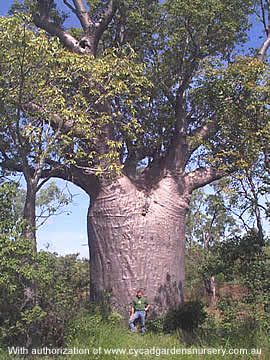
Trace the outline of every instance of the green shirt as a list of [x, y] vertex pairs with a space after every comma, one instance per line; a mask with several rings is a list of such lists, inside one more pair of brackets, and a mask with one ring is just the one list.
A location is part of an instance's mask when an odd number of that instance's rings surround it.
[[135, 308], [135, 311], [144, 311], [147, 305], [149, 304], [146, 298], [142, 296], [143, 297], [139, 298], [136, 296], [131, 304], [132, 305], [130, 306]]

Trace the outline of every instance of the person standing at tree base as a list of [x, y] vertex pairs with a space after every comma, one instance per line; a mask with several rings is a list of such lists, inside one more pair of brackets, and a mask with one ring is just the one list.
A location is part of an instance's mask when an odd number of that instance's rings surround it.
[[131, 312], [129, 322], [129, 327], [131, 332], [135, 332], [135, 322], [138, 318], [141, 323], [141, 331], [144, 335], [145, 331], [145, 320], [146, 314], [150, 307], [151, 306], [148, 301], [143, 295], [142, 290], [138, 290], [136, 296], [131, 304]]

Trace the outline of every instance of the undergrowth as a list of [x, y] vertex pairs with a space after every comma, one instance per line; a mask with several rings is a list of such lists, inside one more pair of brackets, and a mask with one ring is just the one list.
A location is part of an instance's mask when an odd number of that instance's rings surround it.
[[[255, 328], [249, 323], [238, 324], [230, 329], [224, 327], [213, 318], [209, 318], [200, 326], [190, 331], [179, 328], [169, 332], [150, 330], [150, 320], [148, 324], [147, 332], [143, 337], [138, 328], [135, 333], [130, 333], [126, 322], [117, 314], [104, 318], [100, 312], [82, 314], [69, 324], [65, 346], [60, 349], [48, 348], [44, 347], [42, 355], [32, 355], [19, 356], [8, 353], [8, 349], [2, 349], [0, 353], [0, 360], [39, 359], [50, 360], [54, 359], [73, 360], [102, 360], [157, 359], [165, 360], [174, 359], [187, 359], [191, 360], [204, 359], [220, 359], [233, 360], [242, 359], [246, 360], [255, 359], [266, 360], [270, 358], [270, 343], [267, 332]], [[58, 355], [50, 355], [49, 351], [59, 351]], [[36, 352], [43, 350], [36, 348]], [[246, 349], [248, 353], [242, 351]], [[63, 355], [65, 351], [69, 353]]]

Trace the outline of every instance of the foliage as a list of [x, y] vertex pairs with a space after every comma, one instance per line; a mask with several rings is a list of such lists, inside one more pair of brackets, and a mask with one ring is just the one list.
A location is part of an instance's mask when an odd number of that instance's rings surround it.
[[[29, 22], [29, 18], [25, 15], [17, 15], [11, 18], [1, 18], [1, 45], [3, 50], [1, 54], [1, 85], [0, 89], [1, 97], [1, 131], [3, 134], [1, 141], [2, 157], [6, 160], [11, 160], [14, 156], [19, 164], [25, 163], [26, 157], [29, 166], [37, 166], [41, 160], [47, 157], [55, 143], [57, 137], [53, 136], [51, 118], [46, 125], [45, 122], [46, 112], [59, 106], [65, 100], [57, 98], [58, 89], [51, 84], [56, 75], [55, 64], [53, 61], [53, 49], [58, 49], [59, 45], [54, 41], [50, 41], [42, 31], [38, 34], [31, 31], [32, 26]], [[43, 104], [44, 108], [43, 114], [35, 117], [36, 113], [33, 108], [27, 108], [30, 102], [36, 105]]]
[[64, 192], [64, 190], [59, 188], [54, 182], [50, 182], [47, 187], [40, 190], [37, 196], [36, 207], [37, 205], [38, 211], [37, 219], [39, 223], [38, 227], [42, 226], [51, 216], [62, 214], [70, 203], [72, 202], [72, 195]]
[[[118, 167], [115, 161], [115, 155], [121, 146], [118, 140], [107, 140], [109, 153], [98, 154], [94, 149], [102, 128], [112, 117], [118, 122], [119, 113], [112, 114], [100, 109], [100, 105], [117, 98], [121, 95], [121, 102], [130, 112], [130, 122], [127, 128], [125, 124], [119, 124], [131, 137], [133, 133], [139, 131], [133, 104], [135, 98], [144, 99], [143, 89], [148, 84], [142, 73], [145, 66], [137, 64], [135, 53], [130, 48], [122, 52], [120, 57], [114, 49], [107, 50], [103, 57], [96, 59], [66, 52], [57, 39], [48, 37], [44, 31], [35, 28], [26, 14], [15, 13], [13, 17], [0, 19], [1, 35], [0, 42], [2, 49], [0, 61], [1, 67], [0, 90], [1, 97], [0, 112], [3, 137], [1, 145], [1, 151], [3, 159], [3, 165], [11, 166], [13, 160], [14, 170], [26, 162], [28, 166], [40, 171], [49, 168], [53, 162], [75, 164], [75, 160], [79, 159], [83, 168], [83, 160], [93, 172], [113, 172]], [[84, 143], [80, 142], [83, 133]]]
[[[166, 1], [159, 5], [157, 1], [135, 1], [121, 5], [121, 9], [110, 26], [109, 31], [113, 44], [113, 35], [117, 38], [126, 37], [137, 52], [142, 60], [147, 63], [146, 73], [153, 84], [153, 88], [148, 106], [136, 105], [142, 118], [140, 123], [144, 130], [143, 134], [138, 134], [136, 143], [129, 150], [143, 152], [142, 158], [148, 156], [151, 161], [166, 153], [170, 146], [177, 127], [183, 125], [187, 135], [193, 133], [194, 128], [199, 128], [207, 124], [214, 114], [221, 112], [220, 104], [212, 99], [219, 100], [212, 88], [214, 81], [219, 82], [221, 73], [224, 69], [224, 78], [218, 83], [224, 87], [229, 86], [233, 83], [231, 68], [236, 67], [227, 67], [227, 63], [223, 58], [229, 58], [236, 44], [242, 44], [246, 38], [246, 31], [248, 27], [248, 16], [252, 8], [252, 1], [241, 1], [241, 5], [234, 1], [208, 1], [206, 6], [204, 1], [198, 1], [191, 3], [187, 1]], [[217, 155], [212, 141], [226, 160], [221, 162], [224, 166], [231, 157], [226, 151], [221, 139], [224, 135], [226, 140], [230, 133], [226, 131], [230, 117], [229, 113], [225, 111], [222, 118], [217, 119], [216, 129], [224, 128], [224, 132], [211, 141], [212, 145], [201, 144], [205, 151], [200, 153], [200, 158], [205, 159], [198, 165], [205, 165], [205, 161]], [[212, 84], [204, 74], [204, 82], [197, 81], [205, 70], [203, 59], [208, 59], [214, 58], [222, 59], [219, 64], [208, 69], [212, 76]], [[89, 1], [90, 13], [101, 3]], [[203, 140], [192, 136], [190, 140], [194, 143]], [[242, 72], [249, 76], [250, 70], [242, 68]], [[255, 60], [250, 62], [250, 69], [254, 67]], [[240, 120], [238, 125], [242, 130], [244, 125]], [[230, 105], [227, 103], [226, 111], [230, 111]], [[234, 93], [238, 90], [232, 86]], [[234, 141], [239, 135], [235, 133]], [[124, 47], [125, 43], [117, 45]], [[253, 98], [251, 106], [255, 104]]]
[[269, 218], [269, 178], [268, 174], [265, 170], [265, 160], [263, 156], [260, 156], [258, 160], [250, 167], [241, 171], [238, 171], [229, 177], [220, 181], [218, 186], [220, 191], [224, 194], [228, 208], [229, 207], [234, 216], [247, 232], [256, 227], [262, 239], [265, 234], [264, 225]]
[[15, 220], [14, 211], [11, 198], [15, 195], [16, 185], [5, 183], [0, 186], [0, 215], [1, 240], [0, 245], [1, 261], [0, 265], [1, 271], [0, 290], [1, 294], [0, 298], [1, 304], [0, 303], [1, 321], [0, 325], [1, 331], [1, 338], [9, 337], [15, 339], [20, 331], [16, 325], [21, 312], [26, 305], [27, 299], [24, 295], [24, 290], [30, 283], [32, 279], [33, 265], [33, 257], [28, 257], [33, 251], [32, 244], [26, 241], [21, 238], [24, 224], [21, 220]]
[[220, 241], [225, 238], [229, 234], [236, 234], [240, 231], [232, 212], [227, 207], [224, 195], [220, 192], [216, 183], [206, 192], [205, 190], [201, 189], [196, 190], [192, 195], [190, 203], [190, 207], [186, 223], [187, 229], [186, 236], [187, 234], [187, 246], [191, 246], [196, 243], [204, 248], [208, 248], [215, 242]]
[[88, 339], [88, 341], [90, 341], [97, 335], [98, 337], [98, 330], [100, 326], [102, 323], [102, 314], [98, 312], [92, 311], [89, 313], [84, 313], [83, 316], [79, 316], [74, 319], [73, 320], [69, 325], [68, 332], [68, 339], [70, 343], [73, 339], [78, 337], [84, 339]]
[[[41, 226], [52, 216], [56, 216], [65, 212], [67, 207], [72, 201], [72, 195], [66, 192], [58, 187], [55, 182], [51, 181], [48, 185], [40, 190], [37, 195], [36, 204], [36, 212], [37, 228]], [[17, 188], [15, 196], [13, 201], [14, 203], [14, 210], [17, 217], [18, 218], [22, 217], [24, 208], [26, 195], [26, 191], [17, 184]]]
[[[73, 317], [77, 316], [79, 312], [87, 306], [88, 290], [88, 271], [87, 275], [80, 272], [87, 264], [80, 263], [78, 260], [74, 261], [74, 257], [68, 260], [69, 265], [63, 269], [61, 265], [61, 258], [58, 260], [54, 255], [47, 253], [39, 253], [32, 256], [34, 260], [32, 273], [29, 270], [29, 266], [13, 270], [18, 276], [14, 279], [6, 279], [7, 284], [1, 284], [1, 311], [2, 315], [1, 330], [2, 339], [5, 344], [13, 345], [15, 344], [28, 347], [43, 346], [62, 346], [65, 342], [67, 324]], [[30, 291], [26, 286], [29, 281], [35, 281], [37, 284], [36, 292], [30, 296], [26, 297], [26, 291]], [[6, 273], [11, 271], [5, 268], [2, 275], [6, 278]], [[30, 254], [35, 254], [29, 250], [27, 254], [29, 263]], [[15, 257], [20, 255], [17, 250], [12, 256]], [[29, 241], [25, 243], [29, 246]]]
[[215, 246], [214, 256], [209, 259], [205, 266], [210, 273], [215, 274], [223, 273], [226, 280], [235, 280], [238, 284], [241, 294], [236, 296], [232, 293], [229, 297], [221, 298], [218, 306], [223, 315], [224, 322], [224, 326], [231, 327], [237, 326], [250, 319], [254, 327], [268, 328], [269, 320], [269, 303], [270, 289], [269, 256], [263, 247], [261, 239], [257, 232], [254, 230], [244, 235], [230, 238]]
[[[262, 162], [256, 162], [251, 168], [239, 171], [229, 178], [224, 178], [213, 185], [214, 194], [210, 189], [206, 193], [201, 190], [194, 192], [191, 199], [190, 209], [187, 220], [187, 243], [186, 247], [187, 255], [186, 259], [187, 273], [187, 284], [193, 295], [201, 296], [199, 291], [201, 282], [201, 275], [210, 277], [215, 276], [217, 280], [230, 280], [236, 275], [235, 262], [238, 258], [242, 264], [248, 263], [252, 254], [257, 254], [260, 249], [267, 240], [264, 235], [263, 226], [263, 213], [267, 219], [267, 209], [268, 205], [267, 194], [267, 182]], [[249, 232], [244, 236], [239, 235], [242, 228]]]
[[205, 192], [202, 188], [194, 191], [191, 197], [190, 208], [187, 216], [186, 227], [186, 257], [185, 262], [186, 266], [187, 296], [192, 299], [202, 296], [205, 292], [204, 285], [202, 279], [211, 278], [215, 273], [211, 272], [209, 263], [216, 260], [215, 253], [216, 245], [228, 237], [239, 233], [240, 229], [231, 210], [227, 205], [226, 198], [223, 193], [219, 190], [217, 182]]
[[205, 160], [221, 168], [233, 170], [247, 169], [258, 157], [267, 143], [269, 138], [269, 110], [268, 106], [269, 98], [269, 71], [268, 66], [261, 61], [255, 58], [243, 57], [236, 57], [232, 63], [228, 65], [224, 65], [222, 61], [213, 60], [206, 61], [199, 72], [198, 77], [195, 81], [196, 85], [191, 91], [191, 103], [194, 114], [200, 115], [201, 111], [209, 119], [215, 119], [215, 133], [204, 143], [205, 149]]
[[[116, 132], [118, 124], [131, 139], [135, 133], [140, 132], [133, 103], [134, 99], [144, 102], [147, 97], [144, 91], [150, 84], [143, 74], [144, 65], [138, 64], [136, 55], [130, 47], [118, 54], [115, 49], [108, 49], [101, 59], [67, 52], [57, 38], [50, 38], [46, 32], [35, 27], [29, 14], [25, 12], [19, 13], [15, 12], [13, 17], [0, 17], [0, 45], [2, 49], [0, 57], [1, 74], [0, 79], [0, 164], [3, 169], [9, 169], [14, 172], [22, 172], [25, 178], [27, 188], [24, 209], [24, 216], [28, 222], [24, 235], [35, 243], [36, 220], [35, 207], [37, 193], [51, 176], [67, 177], [71, 168], [83, 173], [113, 177], [121, 172], [122, 167], [117, 158], [123, 147], [119, 139], [106, 138], [103, 132], [104, 127], [113, 117]], [[108, 102], [117, 100], [120, 96], [122, 105], [129, 111], [129, 125], [118, 121], [121, 114], [118, 110], [108, 109]], [[55, 205], [51, 204], [45, 209], [49, 214], [55, 211]], [[44, 211], [44, 206], [40, 205], [40, 211]], [[53, 16], [55, 22], [57, 17]]]
[[196, 301], [185, 302], [185, 304], [178, 309], [169, 311], [166, 315], [164, 321], [164, 331], [169, 332], [174, 331], [180, 328], [187, 331], [195, 331], [199, 326], [203, 324], [206, 319], [206, 312], [204, 311], [204, 307], [201, 301], [195, 300]]
[[166, 314], [156, 318], [147, 320], [147, 328], [152, 331], [156, 333], [171, 333], [177, 330], [181, 329], [188, 332], [194, 332], [206, 321], [207, 315], [204, 309], [203, 303], [199, 300], [185, 302], [184, 305], [176, 309], [169, 310]]
[[33, 244], [22, 237], [23, 228], [25, 223], [19, 219], [16, 220], [12, 201], [16, 188], [13, 184], [3, 183], [0, 188], [0, 267], [1, 271], [0, 288], [0, 321], [1, 341], [6, 344], [30, 347], [32, 346], [55, 345], [61, 346], [64, 342], [65, 326], [79, 311], [87, 306], [87, 302], [89, 283], [88, 279], [89, 269], [87, 261], [78, 261], [76, 255], [61, 257], [45, 252], [36, 253], [33, 248]]
[[[3, 181], [0, 177], [0, 217], [1, 235], [3, 238], [8, 237], [15, 238], [20, 235], [24, 224], [19, 218], [15, 216], [15, 207], [12, 201], [15, 198], [17, 190], [17, 185], [15, 182], [11, 182]], [[9, 216], [7, 216], [7, 212], [9, 212]]]
[[[99, 172], [103, 170], [114, 171], [131, 158], [136, 167], [147, 157], [149, 164], [169, 151], [174, 134], [183, 126], [183, 142], [193, 144], [191, 153], [201, 146], [196, 165], [214, 164], [222, 167], [240, 166], [243, 159], [238, 147], [237, 136], [250, 139], [250, 121], [258, 111], [262, 112], [268, 97], [267, 84], [259, 81], [268, 77], [266, 68], [254, 58], [232, 59], [232, 53], [236, 45], [242, 45], [246, 40], [249, 27], [249, 16], [254, 10], [252, 1], [246, 0], [208, 1], [206, 7], [204, 1], [175, 1], [138, 0], [134, 1], [115, 1], [113, 5], [115, 9], [109, 22], [97, 40], [99, 46], [94, 60], [68, 52], [63, 53], [59, 45], [55, 46], [55, 51], [58, 55], [56, 64], [60, 71], [65, 74], [65, 85], [57, 73], [54, 74], [59, 92], [54, 96], [60, 108], [52, 111], [65, 120], [67, 115], [61, 107], [63, 103], [69, 110], [69, 117], [83, 129], [84, 136], [76, 136], [73, 128], [70, 133], [72, 140], [64, 137], [64, 142], [71, 142], [70, 146], [63, 147], [70, 153], [69, 160], [74, 164], [83, 159], [86, 167]], [[82, 10], [88, 15], [89, 26], [96, 21], [97, 25], [109, 10], [107, 1], [88, 0]], [[53, 0], [47, 5], [45, 15], [51, 23], [57, 25], [64, 24], [65, 18], [58, 9]], [[13, 6], [21, 11], [28, 9], [34, 18], [44, 10], [39, 2], [31, 2], [24, 0], [24, 7]], [[193, 136], [194, 129], [199, 129], [214, 120], [216, 136], [209, 132], [207, 141], [200, 136]], [[78, 43], [89, 35], [83, 28], [71, 31]], [[113, 125], [114, 131], [105, 137], [96, 135], [108, 124]], [[263, 131], [260, 125], [258, 131], [261, 137], [268, 135], [269, 125]], [[63, 89], [72, 89], [73, 96], [68, 99], [63, 93]], [[108, 152], [102, 154], [104, 147], [96, 146], [105, 142]], [[69, 8], [75, 16], [78, 12], [69, 4]], [[242, 106], [232, 100], [240, 97]], [[87, 92], [87, 96], [80, 90], [84, 88]], [[252, 93], [247, 89], [256, 89]], [[83, 83], [86, 77], [88, 84]], [[238, 89], [243, 85], [243, 91]], [[246, 150], [252, 148], [251, 144]]]
[[[68, 324], [67, 331], [67, 338], [68, 342], [73, 342], [77, 338], [82, 338], [91, 343], [89, 345], [99, 339], [100, 336], [102, 336], [102, 332], [104, 328], [111, 329], [111, 330], [116, 327], [121, 327], [123, 323], [123, 317], [119, 313], [115, 312], [111, 312], [110, 314], [104, 314], [104, 310], [91, 303], [90, 308], [78, 315]], [[105, 317], [104, 315], [109, 315]]]

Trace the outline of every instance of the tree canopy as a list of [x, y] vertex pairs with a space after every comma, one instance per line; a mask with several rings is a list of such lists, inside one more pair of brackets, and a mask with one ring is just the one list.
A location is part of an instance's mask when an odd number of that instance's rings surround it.
[[89, 164], [94, 163], [93, 167], [96, 172], [105, 170], [100, 164], [105, 161], [111, 172], [117, 164], [109, 159], [114, 158], [114, 150], [120, 147], [119, 142], [106, 139], [111, 151], [110, 154], [97, 153], [95, 146], [104, 124], [108, 123], [108, 114], [99, 108], [99, 104], [126, 93], [126, 100], [122, 97], [122, 102], [131, 112], [131, 122], [135, 121], [132, 115], [133, 110], [132, 97], [144, 97], [141, 91], [146, 81], [141, 73], [144, 67], [136, 64], [134, 51], [130, 50], [128, 54], [122, 53], [120, 58], [114, 50], [108, 51], [102, 59], [92, 59], [84, 56], [66, 52], [57, 39], [48, 37], [44, 32], [35, 28], [28, 16], [17, 14], [10, 18], [1, 17], [1, 44], [2, 48], [1, 59], [1, 144], [2, 166], [15, 171], [23, 171], [27, 179], [47, 171], [52, 167], [57, 173], [57, 164], [60, 168], [63, 163], [70, 165], [75, 163], [77, 156], [81, 161], [81, 165], [85, 161]]
[[[162, 170], [162, 163], [166, 162], [183, 174], [189, 169], [188, 180], [193, 188], [201, 186], [240, 166], [249, 166], [247, 159], [253, 160], [262, 149], [266, 149], [269, 137], [268, 105], [269, 93], [269, 76], [267, 67], [259, 58], [248, 56], [240, 58], [235, 55], [238, 48], [245, 43], [250, 25], [249, 19], [254, 10], [254, 2], [245, 0], [235, 1], [182, 1], [88, 1], [84, 3], [78, 0], [71, 2], [64, 1], [71, 14], [78, 17], [82, 29], [65, 29], [64, 22], [67, 16], [58, 10], [54, 1], [24, 1], [24, 7], [15, 4], [13, 8], [30, 12], [31, 16], [17, 14], [11, 18], [1, 18], [1, 46], [3, 50], [1, 58], [2, 133], [7, 130], [1, 143], [2, 165], [15, 170], [23, 170], [22, 158], [27, 158], [28, 168], [46, 174], [64, 176], [58, 169], [63, 168], [63, 164], [94, 174], [118, 172], [122, 169], [131, 176], [142, 162], [149, 167], [143, 173], [149, 175], [153, 168]], [[37, 29], [33, 24], [44, 30]]]

